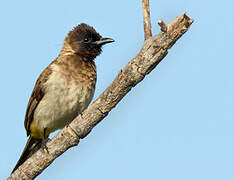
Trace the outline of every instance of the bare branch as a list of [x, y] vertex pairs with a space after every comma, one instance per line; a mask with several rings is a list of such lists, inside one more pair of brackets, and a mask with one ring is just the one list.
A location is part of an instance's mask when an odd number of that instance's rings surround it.
[[163, 32], [166, 32], [167, 30], [167, 26], [163, 20], [159, 20], [158, 23], [161, 28], [162, 33]]
[[151, 27], [150, 16], [149, 4], [149, 0], [142, 0], [142, 6], [143, 14], [144, 30], [144, 36], [145, 40], [146, 40], [151, 37], [152, 37]]
[[[40, 149], [35, 153], [11, 175], [7, 180], [20, 179], [33, 179], [38, 175], [48, 166], [53, 162], [53, 160], [59, 156], [69, 148], [78, 144], [80, 139], [84, 138], [93, 128], [100, 121], [108, 114], [111, 109], [115, 107], [124, 96], [149, 73], [154, 69], [163, 58], [167, 55], [168, 51], [179, 38], [187, 31], [193, 20], [184, 14], [183, 14], [167, 25], [160, 25], [163, 31], [156, 36], [150, 38], [145, 41], [141, 50], [119, 73], [110, 86], [100, 95], [98, 99], [89, 106], [82, 114], [75, 118], [70, 125], [66, 127], [51, 140], [46, 144], [48, 148], [49, 154], [42, 149]], [[164, 22], [159, 24], [165, 24]], [[164, 26], [168, 28], [163, 28]]]

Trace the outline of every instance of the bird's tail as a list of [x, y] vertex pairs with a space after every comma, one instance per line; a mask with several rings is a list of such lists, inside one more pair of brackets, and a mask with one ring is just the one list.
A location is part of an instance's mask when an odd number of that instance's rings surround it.
[[16, 164], [11, 174], [21, 165], [36, 151], [41, 147], [42, 141], [41, 139], [37, 139], [32, 137], [33, 136], [30, 136], [26, 144], [22, 154], [21, 154], [20, 158]]

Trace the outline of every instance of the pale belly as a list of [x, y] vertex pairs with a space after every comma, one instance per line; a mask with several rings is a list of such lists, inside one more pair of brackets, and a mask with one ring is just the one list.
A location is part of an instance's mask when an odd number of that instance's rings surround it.
[[69, 83], [61, 82], [65, 79], [60, 79], [57, 84], [52, 81], [45, 95], [35, 110], [34, 115], [33, 123], [37, 130], [37, 131], [44, 132], [45, 127], [48, 134], [58, 129], [62, 128], [68, 124], [80, 113], [85, 109], [86, 109], [92, 99], [94, 94], [94, 90], [82, 84], [78, 84], [70, 82]]

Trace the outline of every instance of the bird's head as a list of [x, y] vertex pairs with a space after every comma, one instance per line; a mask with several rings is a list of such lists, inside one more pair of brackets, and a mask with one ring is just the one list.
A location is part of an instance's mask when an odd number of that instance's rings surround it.
[[83, 23], [73, 28], [68, 34], [65, 40], [65, 42], [74, 53], [82, 57], [88, 58], [89, 59], [93, 59], [101, 53], [102, 49], [101, 49], [103, 45], [109, 43], [114, 42], [114, 40], [110, 38], [103, 38], [99, 33], [98, 34], [94, 28], [86, 24]]

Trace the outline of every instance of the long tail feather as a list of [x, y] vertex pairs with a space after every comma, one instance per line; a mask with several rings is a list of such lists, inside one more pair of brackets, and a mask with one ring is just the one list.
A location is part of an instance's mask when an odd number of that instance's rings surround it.
[[16, 164], [12, 172], [11, 173], [11, 174], [21, 165], [36, 151], [41, 147], [42, 141], [41, 139], [36, 139], [30, 136], [21, 155], [20, 158]]

